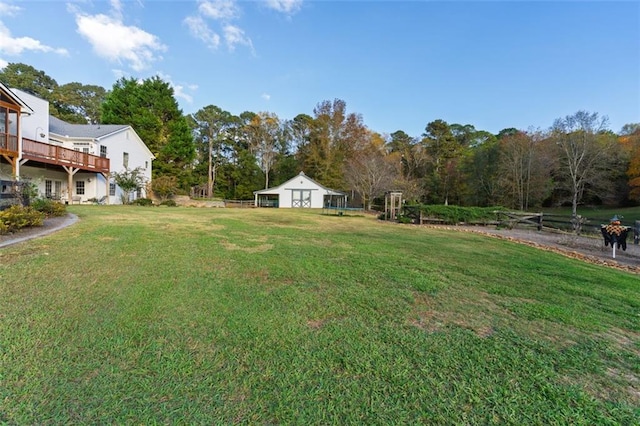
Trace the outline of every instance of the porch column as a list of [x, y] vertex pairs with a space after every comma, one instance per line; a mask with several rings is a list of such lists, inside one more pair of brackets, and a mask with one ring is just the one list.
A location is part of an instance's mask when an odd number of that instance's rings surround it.
[[70, 204], [72, 204], [73, 178], [73, 176], [80, 170], [79, 168], [75, 168], [71, 166], [65, 166], [63, 165], [64, 170], [68, 173], [68, 192], [67, 197], [69, 205]]
[[110, 174], [109, 172], [105, 173], [101, 172], [106, 181], [106, 193], [105, 204], [109, 205], [110, 203]]

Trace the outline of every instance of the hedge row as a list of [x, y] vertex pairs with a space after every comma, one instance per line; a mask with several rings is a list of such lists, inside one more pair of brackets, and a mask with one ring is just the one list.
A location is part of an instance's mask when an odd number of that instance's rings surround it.
[[403, 211], [404, 216], [414, 219], [418, 219], [421, 211], [423, 217], [433, 218], [442, 220], [445, 224], [488, 222], [496, 220], [496, 216], [495, 211], [505, 210], [504, 208], [496, 206], [492, 207], [468, 207], [440, 205], [423, 205], [405, 205]]

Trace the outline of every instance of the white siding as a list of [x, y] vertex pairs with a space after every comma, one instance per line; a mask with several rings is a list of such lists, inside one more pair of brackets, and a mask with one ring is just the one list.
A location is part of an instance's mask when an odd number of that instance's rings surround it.
[[[126, 169], [123, 165], [123, 155], [126, 151], [129, 157], [128, 166], [130, 170], [140, 167], [145, 183], [151, 180], [153, 155], [131, 127], [127, 127], [122, 130], [100, 138], [86, 137], [70, 137], [66, 135], [49, 135], [49, 102], [19, 90], [13, 90], [19, 98], [33, 110], [33, 114], [21, 116], [21, 129], [22, 137], [40, 142], [56, 144], [69, 149], [87, 150], [89, 154], [100, 156], [100, 146], [107, 146], [107, 156], [110, 160], [110, 172], [122, 172]], [[46, 180], [61, 181], [62, 185], [63, 199], [66, 200], [69, 189], [72, 195], [76, 195], [76, 182], [83, 181], [86, 193], [80, 196], [84, 203], [92, 198], [99, 199], [109, 194], [109, 184], [102, 174], [81, 170], [72, 177], [72, 187], [68, 189], [68, 175], [64, 172], [45, 167], [34, 167], [33, 162], [29, 161], [20, 167], [19, 174], [21, 178], [29, 178], [37, 187], [40, 195], [44, 195], [46, 190]], [[117, 187], [116, 195], [109, 197], [109, 204], [121, 204], [121, 190]], [[11, 169], [6, 174], [4, 169], [0, 169], [0, 175], [11, 174]]]
[[11, 89], [15, 94], [28, 105], [32, 108], [35, 113], [30, 115], [22, 114], [21, 125], [21, 129], [22, 137], [40, 142], [47, 142], [49, 139], [49, 123], [48, 119], [49, 115], [49, 103], [46, 101], [22, 91], [15, 89]]
[[[260, 191], [256, 191], [256, 200], [260, 194], [277, 194], [279, 201], [278, 207], [283, 208], [301, 207], [301, 203], [306, 208], [324, 208], [324, 196], [332, 193], [332, 190], [324, 187], [312, 180], [302, 173], [279, 186]], [[311, 203], [306, 205], [307, 200]]]

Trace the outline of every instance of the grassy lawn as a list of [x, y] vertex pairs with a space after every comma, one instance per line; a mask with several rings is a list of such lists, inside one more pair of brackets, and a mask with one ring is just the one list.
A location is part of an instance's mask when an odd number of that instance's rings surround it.
[[[604, 223], [608, 223], [609, 219], [616, 215], [622, 218], [624, 223], [632, 227], [636, 220], [640, 220], [640, 206], [632, 207], [624, 207], [618, 208], [591, 206], [592, 207], [579, 206], [577, 210], [577, 214], [590, 219], [595, 225], [599, 222]], [[547, 213], [557, 214], [571, 216], [572, 212], [571, 207], [561, 207], [559, 208], [547, 208], [541, 209]]]
[[153, 424], [288, 423], [311, 424], [408, 424], [417, 423], [494, 424], [639, 424], [640, 420], [640, 283], [639, 276], [584, 263], [522, 245], [472, 234], [381, 223], [370, 217], [322, 216], [316, 211], [125, 207], [119, 206], [69, 206], [81, 219], [76, 225], [44, 238], [0, 249], [0, 424]]

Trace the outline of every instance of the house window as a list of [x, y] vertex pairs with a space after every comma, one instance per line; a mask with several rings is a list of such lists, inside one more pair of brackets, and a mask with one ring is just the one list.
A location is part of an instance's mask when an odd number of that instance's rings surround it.
[[116, 184], [111, 182], [110, 181], [109, 188], [109, 195], [111, 196], [115, 196], [116, 194]]
[[45, 180], [45, 197], [51, 199], [59, 200], [61, 196], [62, 183], [59, 181]]
[[145, 169], [148, 169], [148, 161], [145, 161]]
[[4, 133], [3, 134], [7, 132], [7, 125], [6, 127], [7, 119], [7, 108], [3, 107], [0, 107], [0, 133]]
[[107, 147], [103, 145], [101, 145], [100, 148], [100, 157], [105, 158], [107, 157]]
[[123, 166], [126, 168], [128, 168], [129, 162], [129, 153], [125, 152], [123, 154]]
[[76, 181], [76, 195], [84, 195], [85, 193], [85, 181]]
[[75, 142], [74, 145], [73, 149], [76, 151], [79, 151], [85, 153], [89, 153], [90, 149], [90, 143], [84, 142]]

